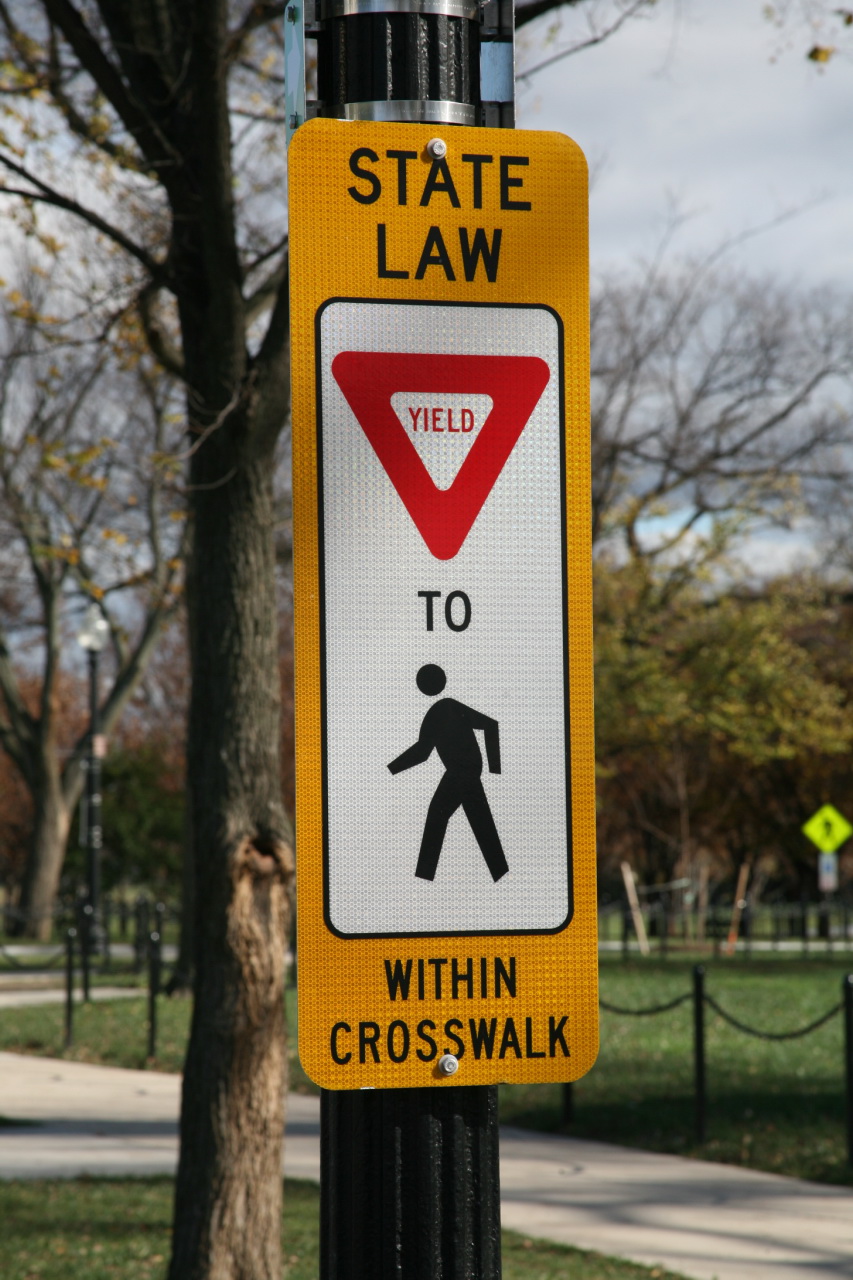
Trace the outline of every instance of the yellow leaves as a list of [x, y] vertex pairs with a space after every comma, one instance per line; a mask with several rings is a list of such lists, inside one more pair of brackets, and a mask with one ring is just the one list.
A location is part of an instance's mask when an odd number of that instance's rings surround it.
[[61, 561], [72, 566], [77, 566], [80, 562], [80, 552], [78, 548], [70, 544], [70, 539], [64, 535], [59, 546], [40, 545], [36, 549], [39, 556], [45, 560]]
[[816, 63], [821, 64], [828, 63], [837, 50], [833, 46], [814, 45], [806, 56], [810, 60]]
[[[69, 481], [84, 488], [100, 492], [106, 491], [108, 484], [106, 477], [92, 474], [88, 469], [101, 458], [105, 450], [105, 445], [101, 443], [82, 449], [63, 452], [55, 445], [43, 445], [40, 463], [43, 469], [64, 475]], [[41, 444], [36, 436], [29, 435], [26, 442], [35, 446]]]
[[23, 295], [19, 290], [12, 288], [6, 292], [6, 297], [12, 316], [34, 325], [40, 325], [55, 326], [61, 324], [61, 318], [40, 312], [35, 306], [32, 301]]
[[120, 546], [127, 544], [128, 538], [126, 534], [120, 531], [115, 530], [111, 528], [106, 528], [102, 530], [101, 536], [105, 540], [110, 541]]

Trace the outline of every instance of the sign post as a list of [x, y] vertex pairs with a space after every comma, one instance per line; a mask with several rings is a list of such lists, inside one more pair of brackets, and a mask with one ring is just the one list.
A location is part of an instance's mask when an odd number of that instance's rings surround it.
[[289, 169], [292, 321], [300, 1057], [321, 1086], [321, 1277], [326, 1280], [459, 1276], [495, 1280], [500, 1274], [497, 1082], [576, 1079], [592, 1064], [597, 1048], [597, 972], [592, 721], [586, 168], [577, 146], [557, 134], [513, 134], [512, 4], [453, 0], [331, 0], [318, 6], [288, 5], [288, 18], [317, 41], [317, 98], [294, 115]]
[[820, 917], [820, 936], [826, 938], [831, 945], [831, 927], [829, 909], [829, 897], [838, 890], [838, 850], [853, 833], [853, 827], [843, 815], [831, 804], [825, 804], [802, 826], [802, 831], [818, 849], [818, 889], [824, 895]]

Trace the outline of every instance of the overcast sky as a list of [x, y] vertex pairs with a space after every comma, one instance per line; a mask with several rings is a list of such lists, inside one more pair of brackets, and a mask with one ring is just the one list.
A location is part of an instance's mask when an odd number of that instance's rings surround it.
[[[763, 0], [661, 0], [649, 18], [632, 21], [606, 43], [564, 60], [519, 84], [519, 127], [567, 132], [583, 147], [594, 175], [591, 203], [591, 252], [594, 267], [627, 262], [654, 252], [674, 208], [689, 216], [674, 243], [682, 249], [705, 249], [798, 209], [798, 215], [749, 241], [737, 251], [738, 261], [814, 284], [830, 280], [853, 288], [853, 58], [842, 53], [821, 70], [806, 58], [811, 35], [802, 23], [781, 35], [763, 16]], [[517, 64], [518, 75], [586, 30], [585, 20], [565, 9], [562, 36], [550, 47], [544, 42], [554, 19], [544, 18], [522, 29]]]

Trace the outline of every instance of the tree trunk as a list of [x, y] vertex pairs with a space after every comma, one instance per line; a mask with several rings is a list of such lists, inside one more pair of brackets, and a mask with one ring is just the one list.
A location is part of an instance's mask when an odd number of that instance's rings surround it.
[[289, 924], [288, 889], [294, 870], [291, 834], [279, 792], [279, 682], [276, 639], [271, 453], [253, 457], [221, 434], [215, 452], [227, 482], [195, 493], [194, 547], [188, 580], [193, 679], [190, 714], [189, 770], [196, 885], [196, 989], [183, 1095], [171, 1280], [281, 1280], [282, 1149], [286, 1086], [284, 1003], [285, 955]]
[[19, 914], [13, 932], [46, 941], [50, 938], [53, 924], [54, 908], [69, 834], [72, 806], [65, 800], [59, 768], [53, 751], [48, 751], [39, 763], [33, 794], [34, 822], [31, 850], [26, 866], [19, 906]]

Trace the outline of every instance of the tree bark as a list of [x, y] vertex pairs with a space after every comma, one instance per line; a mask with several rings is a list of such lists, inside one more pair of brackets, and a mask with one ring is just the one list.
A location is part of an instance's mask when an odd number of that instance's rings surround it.
[[280, 1280], [281, 1166], [286, 1080], [283, 996], [289, 917], [287, 887], [294, 870], [288, 824], [279, 798], [278, 739], [279, 697], [273, 572], [271, 457], [246, 458], [237, 447], [216, 449], [220, 455], [231, 453], [236, 473], [219, 489], [197, 492], [195, 542], [189, 581], [190, 633], [193, 663], [189, 765], [196, 881], [197, 985], [182, 1104], [181, 1136], [171, 1280]]
[[34, 937], [41, 941], [49, 940], [53, 924], [54, 908], [69, 832], [73, 802], [69, 804], [65, 796], [55, 751], [44, 752], [37, 765], [33, 789], [34, 823], [30, 855], [27, 861], [14, 933]]

